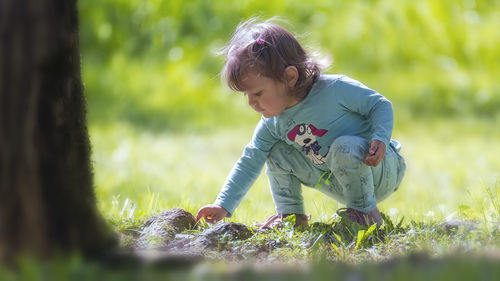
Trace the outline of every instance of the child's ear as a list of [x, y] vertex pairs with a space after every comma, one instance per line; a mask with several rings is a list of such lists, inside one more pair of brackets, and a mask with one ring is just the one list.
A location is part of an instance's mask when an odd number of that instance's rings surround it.
[[293, 88], [295, 85], [299, 77], [298, 71], [296, 67], [294, 66], [289, 66], [285, 68], [284, 75], [286, 82], [287, 86]]

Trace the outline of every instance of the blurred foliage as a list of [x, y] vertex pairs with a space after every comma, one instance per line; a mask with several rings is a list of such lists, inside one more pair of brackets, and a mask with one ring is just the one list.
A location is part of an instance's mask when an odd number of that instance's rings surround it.
[[90, 123], [120, 120], [142, 126], [164, 129], [199, 129], [241, 123], [258, 118], [238, 95], [223, 95], [230, 92], [220, 84], [218, 73], [223, 65], [223, 59], [215, 56], [214, 51], [223, 46], [239, 22], [252, 16], [270, 17], [278, 15], [289, 22], [284, 25], [293, 32], [305, 46], [332, 57], [333, 65], [327, 72], [348, 74], [382, 93], [395, 103], [397, 117], [416, 118], [420, 116], [447, 116], [468, 115], [492, 117], [496, 115], [500, 104], [500, 47], [500, 1], [492, 0], [351, 1], [301, 0], [276, 1], [188, 0], [183, 1], [163, 0], [80, 0], [81, 47], [83, 67], [83, 77], [89, 102]]
[[191, 280], [195, 281], [228, 280], [270, 280], [277, 281], [284, 280], [288, 281], [303, 280], [319, 281], [324, 280], [376, 280], [393, 281], [400, 280], [411, 281], [415, 280], [440, 281], [471, 280], [497, 280], [500, 275], [500, 269], [497, 258], [479, 257], [473, 259], [465, 255], [452, 255], [442, 258], [433, 258], [421, 253], [414, 253], [408, 257], [394, 258], [382, 264], [366, 263], [356, 267], [343, 263], [332, 263], [320, 257], [310, 265], [285, 265], [281, 264], [255, 265], [248, 263], [240, 265], [219, 263], [207, 261], [198, 263], [172, 259], [172, 261], [142, 264], [124, 261], [120, 263], [98, 263], [84, 260], [77, 257], [66, 259], [61, 258], [44, 261], [38, 261], [28, 258], [19, 260], [15, 271], [10, 269], [0, 268], [1, 280], [22, 281], [55, 280], [108, 281], [149, 280]]

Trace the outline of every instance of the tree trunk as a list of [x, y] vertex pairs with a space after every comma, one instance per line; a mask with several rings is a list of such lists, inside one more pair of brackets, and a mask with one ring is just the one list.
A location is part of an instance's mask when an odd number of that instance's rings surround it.
[[78, 251], [86, 255], [95, 255], [110, 247], [114, 240], [112, 234], [97, 210], [90, 161], [90, 146], [86, 123], [85, 99], [81, 80], [77, 5], [76, 0], [1, 0], [0, 5], [0, 260], [7, 261], [20, 254], [27, 254], [43, 257], [56, 253]]

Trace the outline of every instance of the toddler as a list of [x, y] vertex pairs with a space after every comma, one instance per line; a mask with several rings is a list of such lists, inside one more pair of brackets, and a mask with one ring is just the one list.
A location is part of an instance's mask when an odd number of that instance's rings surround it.
[[382, 95], [359, 82], [344, 75], [329, 75], [321, 73], [321, 66], [309, 56], [291, 33], [271, 21], [259, 22], [255, 19], [250, 19], [237, 27], [232, 38], [224, 50], [225, 62], [222, 74], [231, 89], [245, 94], [251, 107], [262, 115], [251, 140], [246, 146], [242, 155], [233, 167], [214, 203], [201, 208], [196, 215], [197, 220], [203, 218], [210, 223], [214, 223], [232, 214], [260, 173], [264, 164], [277, 214], [271, 216], [261, 227], [269, 227], [280, 223], [283, 218], [292, 214], [296, 214], [296, 225], [308, 226], [308, 218], [305, 214], [301, 185], [309, 186], [346, 205], [346, 218], [362, 225], [381, 224], [382, 219], [376, 204], [389, 196], [398, 188], [405, 171], [405, 161], [399, 154], [400, 144], [391, 138], [393, 126], [393, 110], [391, 102]]

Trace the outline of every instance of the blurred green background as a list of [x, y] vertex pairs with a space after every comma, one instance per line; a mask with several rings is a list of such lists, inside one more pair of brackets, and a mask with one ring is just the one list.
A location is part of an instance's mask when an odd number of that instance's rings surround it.
[[[79, 0], [82, 71], [88, 103], [88, 117], [93, 149], [96, 188], [100, 207], [109, 219], [139, 219], [165, 208], [181, 207], [193, 212], [214, 200], [227, 173], [249, 139], [259, 116], [248, 107], [244, 98], [238, 93], [232, 94], [221, 83], [218, 75], [224, 60], [213, 53], [228, 41], [238, 22], [253, 16], [265, 18], [279, 16], [288, 21], [285, 25], [308, 50], [315, 50], [332, 59], [332, 66], [324, 72], [347, 74], [383, 94], [393, 102], [395, 109], [395, 130], [393, 136], [403, 142], [403, 154], [408, 162], [408, 172], [400, 191], [383, 203], [381, 209], [395, 216], [403, 215], [421, 219], [451, 216], [471, 207], [470, 216], [491, 215], [486, 189], [498, 189], [500, 125], [500, 1], [449, 0], [393, 1], [326, 1], [319, 0], [259, 1], [89, 0]], [[248, 222], [265, 219], [274, 209], [265, 178], [261, 176], [236, 213], [233, 219]], [[333, 201], [307, 189], [305, 193], [307, 207], [314, 220], [326, 220], [339, 206]]]

